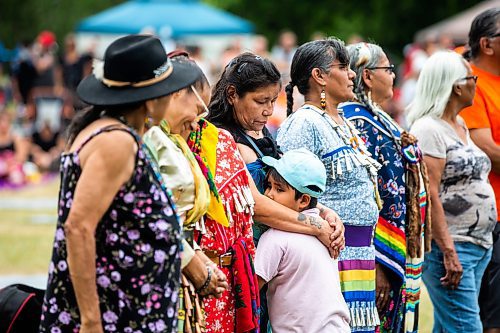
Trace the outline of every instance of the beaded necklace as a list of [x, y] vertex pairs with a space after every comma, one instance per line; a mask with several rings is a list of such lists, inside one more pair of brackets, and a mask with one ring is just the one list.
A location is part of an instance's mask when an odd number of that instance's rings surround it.
[[381, 166], [382, 165], [372, 158], [366, 147], [358, 135], [358, 130], [354, 128], [352, 124], [343, 116], [343, 110], [338, 110], [340, 118], [344, 121], [344, 125], [338, 124], [328, 113], [309, 103], [305, 103], [304, 107], [320, 114], [342, 140], [345, 145], [352, 148], [356, 153], [354, 156], [358, 163], [366, 168], [374, 187], [375, 199], [380, 210], [382, 207], [382, 202], [378, 192], [377, 179], [377, 173]]
[[358, 135], [358, 130], [354, 128], [352, 124], [343, 116], [343, 111], [338, 109], [339, 115], [344, 122], [344, 126], [339, 124], [327, 113], [319, 110], [316, 106], [309, 104], [305, 104], [304, 106], [320, 114], [338, 135], [346, 146], [353, 148], [353, 150], [360, 153], [355, 156], [361, 164], [366, 167], [370, 175], [376, 175], [381, 166], [377, 161], [372, 158], [366, 147], [362, 142]]

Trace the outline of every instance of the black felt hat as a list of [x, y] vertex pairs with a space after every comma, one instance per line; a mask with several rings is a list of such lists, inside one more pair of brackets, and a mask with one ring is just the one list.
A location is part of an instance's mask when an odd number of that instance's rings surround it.
[[192, 84], [200, 77], [201, 73], [196, 67], [186, 63], [172, 62], [168, 57], [159, 39], [149, 35], [128, 35], [113, 42], [106, 50], [103, 64], [94, 64], [94, 71], [78, 85], [77, 92], [80, 98], [85, 102], [92, 105], [107, 106], [129, 104], [164, 96], [187, 87]]

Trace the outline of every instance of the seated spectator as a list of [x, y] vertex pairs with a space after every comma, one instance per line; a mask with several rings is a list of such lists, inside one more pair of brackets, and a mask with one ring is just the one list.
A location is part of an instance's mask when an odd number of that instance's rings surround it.
[[16, 187], [25, 184], [26, 180], [23, 171], [23, 163], [26, 161], [28, 148], [28, 142], [21, 137], [15, 134], [12, 128], [12, 119], [10, 115], [7, 111], [0, 111], [0, 188], [5, 187]]
[[[255, 269], [261, 289], [268, 282], [267, 294], [270, 322], [274, 333], [291, 331], [310, 332], [350, 332], [349, 321], [349, 311], [341, 292], [338, 267], [338, 262], [330, 257], [328, 250], [318, 239], [312, 236], [270, 229], [261, 236], [256, 254]], [[288, 151], [278, 160], [266, 155], [261, 161], [271, 167], [267, 175], [265, 195], [284, 206], [306, 215], [319, 217], [319, 210], [316, 206], [317, 199], [326, 188], [326, 169], [318, 157], [304, 148]]]
[[60, 155], [64, 148], [64, 140], [58, 131], [54, 131], [48, 123], [45, 123], [41, 129], [36, 131], [32, 134], [32, 138], [31, 154], [33, 162], [36, 164], [41, 171], [57, 171], [58, 168]]

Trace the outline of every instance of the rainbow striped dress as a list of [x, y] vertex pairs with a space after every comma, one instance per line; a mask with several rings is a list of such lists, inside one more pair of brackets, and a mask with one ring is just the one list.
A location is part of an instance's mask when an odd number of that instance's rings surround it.
[[379, 213], [376, 201], [376, 188], [372, 180], [376, 175], [378, 164], [370, 158], [363, 143], [357, 134], [357, 130], [345, 119], [346, 125], [338, 125], [323, 110], [311, 105], [304, 105], [285, 120], [278, 132], [277, 141], [283, 151], [300, 148], [305, 148], [316, 154], [323, 161], [328, 174], [326, 190], [319, 199], [321, 203], [337, 212], [343, 221], [345, 228], [346, 248], [341, 253], [339, 259], [339, 269], [342, 293], [349, 308], [352, 332], [373, 332], [380, 323], [375, 303], [375, 249], [373, 244], [374, 230]]
[[[379, 192], [383, 202], [375, 232], [374, 242], [376, 253], [376, 262], [383, 265], [391, 278], [391, 298], [386, 310], [380, 313], [381, 324], [378, 331], [383, 332], [406, 333], [418, 331], [418, 314], [423, 256], [423, 250], [417, 258], [411, 258], [407, 253], [406, 221], [407, 213], [407, 203], [405, 179], [405, 165], [412, 156], [405, 156], [400, 144], [395, 143], [401, 136], [401, 129], [390, 117], [381, 110], [377, 109], [377, 116], [363, 105], [358, 103], [346, 103], [341, 105], [347, 118], [349, 118], [360, 132], [361, 137], [372, 155], [382, 166], [378, 173], [377, 181]], [[425, 218], [426, 194], [422, 181], [419, 195], [420, 205], [420, 214], [423, 223]]]

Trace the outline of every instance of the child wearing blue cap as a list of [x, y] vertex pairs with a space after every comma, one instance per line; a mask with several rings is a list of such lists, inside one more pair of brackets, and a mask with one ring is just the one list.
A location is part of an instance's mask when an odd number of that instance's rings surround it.
[[[341, 292], [337, 260], [331, 258], [328, 250], [317, 238], [307, 235], [282, 231], [275, 229], [270, 229], [261, 236], [255, 259], [255, 268], [259, 281], [259, 288], [268, 283], [267, 295], [271, 327], [274, 333], [287, 332], [350, 332], [348, 309]], [[277, 202], [305, 215], [319, 217], [319, 211], [316, 207], [317, 199], [326, 188], [326, 169], [317, 156], [305, 149], [289, 150], [278, 160], [268, 156], [263, 157], [262, 161], [271, 168], [267, 174], [265, 195]]]

